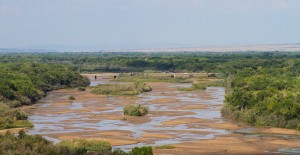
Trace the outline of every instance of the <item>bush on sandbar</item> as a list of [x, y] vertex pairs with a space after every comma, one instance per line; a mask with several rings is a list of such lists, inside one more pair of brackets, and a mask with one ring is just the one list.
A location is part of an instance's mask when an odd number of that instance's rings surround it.
[[143, 116], [148, 114], [149, 108], [146, 106], [145, 106], [138, 104], [139, 105], [133, 104], [129, 104], [123, 107], [123, 111], [124, 115], [135, 116]]

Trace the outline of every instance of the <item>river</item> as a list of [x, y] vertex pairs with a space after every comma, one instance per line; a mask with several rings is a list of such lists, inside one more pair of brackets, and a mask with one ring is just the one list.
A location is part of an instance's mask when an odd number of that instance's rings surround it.
[[[136, 146], [142, 146], [149, 145], [153, 146], [168, 145], [173, 145], [177, 148], [170, 150], [162, 150], [156, 149], [154, 154], [161, 154], [166, 153], [173, 154], [185, 152], [185, 154], [214, 153], [259, 153], [270, 154], [274, 153], [283, 154], [291, 154], [300, 153], [300, 133], [296, 131], [283, 129], [271, 128], [257, 128], [248, 126], [222, 118], [220, 111], [223, 105], [225, 90], [223, 87], [209, 87], [203, 91], [178, 91], [177, 88], [182, 87], [188, 87], [192, 84], [166, 83], [160, 83], [152, 82], [148, 84], [153, 88], [153, 91], [141, 94], [134, 97], [110, 96], [96, 95], [89, 93], [89, 88], [85, 91], [80, 91], [73, 89], [66, 89], [49, 92], [46, 97], [41, 100], [36, 104], [24, 109], [30, 114], [29, 119], [34, 125], [28, 134], [39, 134], [56, 143], [66, 139], [82, 138], [106, 140], [112, 143], [114, 149], [119, 148], [125, 150], [129, 150]], [[122, 106], [132, 103], [140, 104], [149, 106], [149, 115], [142, 117], [126, 117], [122, 115]], [[91, 86], [102, 84], [109, 83], [110, 74], [99, 74], [96, 81], [90, 74]], [[73, 96], [77, 99], [71, 102], [68, 96]]]

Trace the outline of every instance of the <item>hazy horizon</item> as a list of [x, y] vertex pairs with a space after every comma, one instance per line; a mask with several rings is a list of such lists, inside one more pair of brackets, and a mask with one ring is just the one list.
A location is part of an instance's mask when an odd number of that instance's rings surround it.
[[300, 11], [300, 1], [294, 0], [225, 0], [115, 0], [29, 0], [25, 1], [17, 0], [13, 1], [9, 0], [0, 0], [0, 48], [20, 48], [43, 49], [66, 50], [94, 50], [119, 49], [175, 48], [182, 47], [223, 46], [267, 44], [299, 43]]

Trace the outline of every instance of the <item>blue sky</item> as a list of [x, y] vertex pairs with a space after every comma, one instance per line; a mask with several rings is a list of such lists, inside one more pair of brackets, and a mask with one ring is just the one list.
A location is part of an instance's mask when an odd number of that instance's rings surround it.
[[73, 50], [86, 50], [117, 49], [121, 48], [126, 49], [152, 48], [171, 47], [192, 47], [211, 46], [234, 45], [291, 43], [300, 43], [300, 0], [0, 0], [0, 47], [7, 48], [45, 48]]

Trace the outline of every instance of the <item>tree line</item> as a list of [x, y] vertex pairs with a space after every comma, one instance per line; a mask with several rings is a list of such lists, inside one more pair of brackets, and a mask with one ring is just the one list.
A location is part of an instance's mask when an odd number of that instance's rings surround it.
[[23, 105], [28, 105], [33, 103], [37, 101], [41, 98], [46, 95], [47, 92], [56, 89], [72, 87], [84, 86], [88, 86], [90, 82], [87, 78], [82, 77], [79, 73], [75, 71], [73, 67], [69, 65], [59, 64], [47, 64], [37, 63], [26, 62], [22, 63], [0, 63], [0, 129], [12, 128], [21, 127], [32, 127], [31, 123], [27, 121], [27, 115], [23, 112], [15, 107]]
[[251, 124], [293, 128], [300, 128], [299, 122], [300, 118], [299, 78], [300, 70], [300, 53], [294, 52], [235, 52], [231, 53], [213, 52], [157, 52], [153, 53], [139, 52], [86, 52], [88, 53], [80, 52], [77, 53], [66, 52], [62, 53], [4, 53], [0, 54], [0, 101], [4, 101], [14, 106], [31, 103], [36, 101], [40, 98], [48, 91], [55, 89], [84, 85], [88, 85], [88, 80], [82, 78], [78, 72], [142, 72], [148, 70], [163, 72], [196, 72], [217, 73], [226, 80], [226, 98], [225, 105], [222, 111], [224, 116], [243, 121]]

